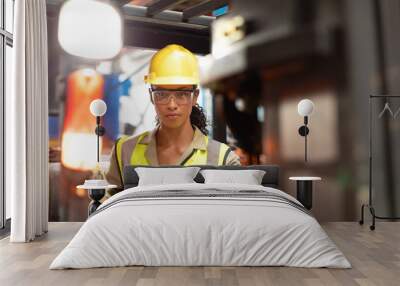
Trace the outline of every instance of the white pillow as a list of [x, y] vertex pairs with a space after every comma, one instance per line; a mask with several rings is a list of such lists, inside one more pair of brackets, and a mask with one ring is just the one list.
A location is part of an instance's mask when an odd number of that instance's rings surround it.
[[207, 169], [205, 170], [199, 171], [204, 178], [206, 183], [227, 183], [244, 184], [257, 185], [261, 185], [263, 177], [266, 172], [262, 170], [224, 170]]
[[137, 173], [139, 178], [138, 186], [152, 185], [175, 184], [191, 183], [195, 183], [194, 179], [201, 168], [197, 167], [180, 167], [160, 168], [142, 167], [138, 167], [134, 169]]

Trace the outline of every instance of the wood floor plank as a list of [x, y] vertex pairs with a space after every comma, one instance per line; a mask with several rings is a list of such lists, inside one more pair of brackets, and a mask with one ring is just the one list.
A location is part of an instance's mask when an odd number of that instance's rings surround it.
[[372, 232], [367, 225], [361, 226], [354, 222], [336, 222], [321, 225], [329, 236], [342, 251], [352, 264], [353, 269], [318, 269], [283, 267], [147, 267], [139, 266], [108, 268], [100, 268], [77, 270], [62, 270], [52, 271], [48, 269], [51, 262], [67, 244], [81, 227], [82, 223], [49, 223], [49, 233], [31, 243], [10, 243], [8, 238], [0, 240], [0, 286], [35, 285], [67, 286], [82, 285], [86, 286], [95, 285], [177, 286], [183, 285], [200, 286], [214, 286], [226, 285], [233, 286], [300, 285], [311, 286], [327, 285], [370, 286], [384, 286], [399, 285], [400, 261], [400, 222], [378, 222], [376, 230]]

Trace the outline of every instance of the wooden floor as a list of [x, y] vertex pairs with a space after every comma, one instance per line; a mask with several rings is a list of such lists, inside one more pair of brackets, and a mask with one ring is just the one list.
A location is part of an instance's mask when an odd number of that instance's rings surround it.
[[142, 286], [159, 285], [175, 286], [182, 285], [253, 285], [257, 286], [266, 285], [380, 285], [388, 286], [393, 285], [400, 285], [400, 222], [378, 222], [375, 232], [370, 231], [367, 225], [361, 226], [354, 222], [338, 222], [323, 224], [324, 229], [352, 263], [353, 268], [348, 270], [330, 269], [314, 269], [279, 267], [132, 267], [89, 269], [83, 270], [48, 270], [49, 264], [79, 229], [82, 223], [50, 223], [48, 234], [31, 243], [23, 244], [10, 244], [8, 238], [2, 239], [0, 243], [0, 286], [35, 285], [51, 285], [55, 286], [64, 285], [72, 286], [89, 285], [138, 285]]

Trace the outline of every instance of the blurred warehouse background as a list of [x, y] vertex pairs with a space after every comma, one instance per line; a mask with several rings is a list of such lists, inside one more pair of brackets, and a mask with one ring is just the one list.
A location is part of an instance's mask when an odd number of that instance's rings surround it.
[[[241, 157], [242, 165], [259, 164], [278, 164], [281, 168], [280, 179], [281, 189], [295, 195], [295, 183], [288, 180], [289, 176], [313, 175], [323, 177], [315, 186], [313, 212], [319, 221], [358, 220], [361, 203], [368, 201], [369, 165], [369, 95], [400, 94], [400, 38], [397, 33], [400, 22], [400, 1], [384, 0], [315, 0], [177, 1], [153, 0], [114, 1], [124, 15], [124, 47], [121, 53], [111, 61], [98, 62], [70, 56], [60, 48], [57, 37], [59, 10], [63, 0], [48, 0], [49, 80], [50, 200], [50, 221], [84, 221], [87, 217], [88, 193], [75, 189], [84, 179], [89, 177], [96, 161], [95, 140], [95, 118], [89, 113], [89, 104], [93, 99], [102, 98], [109, 106], [103, 122], [107, 132], [102, 142], [102, 158], [105, 168], [114, 142], [121, 134], [134, 135], [155, 127], [155, 114], [143, 77], [147, 70], [149, 61], [154, 52], [168, 44], [181, 44], [197, 54], [201, 65], [202, 86], [199, 103], [207, 113], [211, 135], [218, 140], [229, 143]], [[383, 98], [373, 104], [374, 122], [374, 175], [373, 193], [377, 214], [383, 216], [400, 216], [400, 112], [400, 98]], [[309, 122], [309, 161], [304, 163], [304, 139], [297, 132], [304, 120], [297, 112], [297, 103], [304, 98], [310, 98], [316, 106]], [[388, 102], [394, 113], [379, 114]]]

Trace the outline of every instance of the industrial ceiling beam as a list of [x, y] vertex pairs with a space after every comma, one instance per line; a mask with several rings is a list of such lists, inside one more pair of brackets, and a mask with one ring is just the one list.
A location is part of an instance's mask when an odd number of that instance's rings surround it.
[[216, 9], [228, 4], [230, 0], [206, 0], [192, 7], [185, 9], [183, 12], [182, 20], [185, 21], [191, 18], [202, 15], [206, 14], [215, 10]]
[[189, 21], [182, 22], [182, 12], [175, 11], [169, 10], [164, 11], [152, 17], [147, 17], [147, 11], [148, 7], [134, 5], [130, 4], [131, 5], [126, 5], [121, 8], [122, 13], [126, 20], [133, 19], [144, 22], [151, 22], [162, 23], [168, 26], [184, 26], [189, 28], [198, 29], [202, 29], [206, 28], [208, 29], [215, 17], [205, 16], [194, 17], [188, 20]]
[[[153, 17], [147, 17], [147, 13], [148, 7], [131, 4], [121, 6], [121, 12], [124, 18], [124, 45], [143, 48], [148, 48], [157, 50], [171, 43], [176, 43], [185, 46], [194, 53], [202, 55], [209, 54], [211, 43], [210, 26], [215, 17], [204, 16], [194, 17], [185, 22], [181, 22], [182, 16], [182, 12], [167, 10], [159, 13]], [[59, 11], [60, 7], [64, 0], [46, 0], [48, 20], [52, 23], [57, 23]], [[56, 37], [55, 42], [50, 44], [53, 48], [48, 51], [61, 52]], [[57, 32], [52, 30], [48, 34]], [[58, 25], [54, 24], [55, 28]]]
[[159, 0], [148, 7], [147, 12], [147, 16], [150, 17], [154, 16], [176, 5], [180, 3], [180, 2], [184, 2], [184, 0]]
[[171, 26], [167, 26], [163, 24], [153, 23], [151, 22], [147, 23], [130, 19], [124, 23], [126, 23], [124, 30], [124, 45], [128, 46], [158, 50], [172, 43], [182, 45], [191, 51], [196, 54], [205, 55], [210, 53], [210, 30], [196, 30]]

